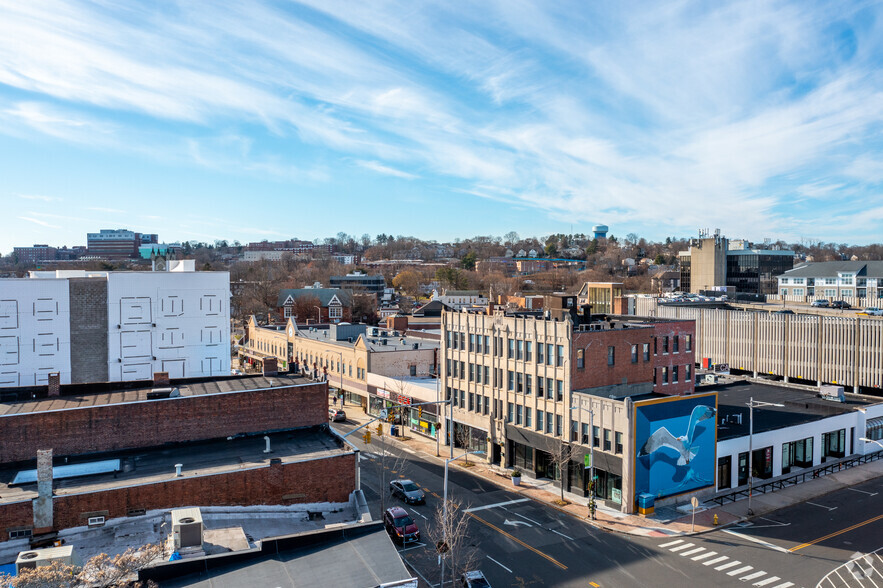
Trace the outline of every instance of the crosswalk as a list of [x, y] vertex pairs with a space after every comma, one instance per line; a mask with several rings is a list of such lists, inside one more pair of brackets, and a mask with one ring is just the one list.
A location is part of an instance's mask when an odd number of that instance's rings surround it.
[[757, 570], [752, 566], [689, 542], [683, 539], [676, 539], [657, 546], [686, 558], [734, 578], [759, 588], [790, 588], [794, 586], [794, 582], [784, 581], [780, 577], [769, 574], [765, 571]]

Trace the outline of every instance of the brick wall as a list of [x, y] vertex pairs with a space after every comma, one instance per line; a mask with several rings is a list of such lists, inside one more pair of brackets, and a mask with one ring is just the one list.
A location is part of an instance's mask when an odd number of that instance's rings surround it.
[[[695, 323], [691, 321], [677, 321], [675, 322], [663, 322], [654, 324], [656, 340], [656, 353], [653, 357], [653, 362], [656, 373], [656, 385], [653, 391], [669, 395], [679, 395], [691, 393], [695, 388]], [[664, 384], [662, 378], [662, 367], [668, 368], [668, 384]], [[678, 383], [673, 383], [673, 369], [676, 365], [678, 369]], [[668, 353], [664, 351], [664, 337], [668, 337]], [[691, 349], [687, 351], [687, 334], [691, 340]], [[674, 352], [674, 342], [676, 336], [678, 343], [678, 351]], [[690, 378], [686, 377], [686, 371], [689, 364]]]
[[39, 413], [0, 415], [0, 463], [30, 460], [35, 458], [37, 448], [54, 450], [56, 456], [75, 455], [226, 437], [231, 435], [289, 429], [327, 423], [327, 387], [325, 382], [253, 391], [184, 397], [133, 403], [98, 406]]
[[71, 355], [71, 383], [102, 382], [108, 381], [108, 332], [107, 281], [102, 279], [84, 278], [69, 279]]
[[[571, 386], [573, 390], [626, 383], [651, 382], [653, 374], [652, 340], [653, 328], [636, 328], [621, 330], [574, 332], [573, 337], [571, 365]], [[577, 354], [581, 348], [585, 353], [584, 369], [578, 369]], [[647, 362], [643, 358], [643, 345], [646, 343], [650, 345], [651, 357]], [[615, 348], [613, 366], [608, 365], [608, 349], [611, 345]], [[633, 344], [638, 346], [638, 362], [632, 363], [631, 348]]]
[[[194, 505], [202, 506], [286, 505], [300, 503], [347, 502], [350, 494], [355, 488], [355, 454], [346, 454], [329, 458], [282, 464], [274, 464], [261, 468], [208, 476], [176, 478], [161, 482], [75, 495], [63, 495], [54, 497], [54, 516], [55, 530], [85, 525], [90, 514], [108, 518], [125, 517], [130, 509], [168, 509]], [[7, 541], [9, 528], [33, 526], [32, 504], [28, 502], [0, 505], [0, 541]]]

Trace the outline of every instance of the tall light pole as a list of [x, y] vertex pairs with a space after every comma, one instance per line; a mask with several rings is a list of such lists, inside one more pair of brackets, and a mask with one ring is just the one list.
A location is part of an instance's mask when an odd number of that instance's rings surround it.
[[859, 440], [864, 442], [867, 443], [872, 443], [876, 444], [882, 448], [883, 448], [883, 442], [882, 442], [878, 440], [874, 440], [867, 438], [860, 438]]
[[747, 404], [749, 407], [749, 444], [748, 483], [749, 487], [748, 502], [748, 507], [747, 511], [748, 515], [753, 515], [751, 504], [753, 484], [753, 411], [755, 407], [783, 407], [783, 404], [755, 401], [752, 396]]
[[317, 324], [320, 323], [321, 323], [321, 309], [319, 306], [313, 305], [314, 306], [312, 307], [317, 309]]
[[[483, 455], [485, 451], [476, 451], [472, 452], [466, 452], [456, 457], [445, 460], [444, 480], [443, 503], [443, 519], [442, 527], [443, 535], [442, 542], [447, 547], [447, 537], [448, 519], [447, 515], [448, 509], [448, 476], [449, 464], [454, 461], [470, 454]], [[446, 554], [442, 554], [440, 588], [444, 588]]]
[[[593, 449], [594, 445], [593, 430], [593, 410], [591, 406], [588, 410], [589, 416], [589, 439], [588, 439], [590, 451], [589, 456], [590, 465], [589, 470], [589, 489], [590, 487], [589, 503], [594, 502], [594, 470]], [[582, 404], [571, 407], [570, 410], [582, 410]], [[578, 431], [577, 433], [578, 437], [582, 433]]]

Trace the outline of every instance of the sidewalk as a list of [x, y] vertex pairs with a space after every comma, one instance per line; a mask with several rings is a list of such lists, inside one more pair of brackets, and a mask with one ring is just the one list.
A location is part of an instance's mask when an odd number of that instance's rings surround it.
[[[673, 507], [659, 508], [654, 516], [646, 517], [624, 514], [619, 511], [599, 505], [596, 511], [596, 520], [587, 522], [606, 531], [642, 536], [657, 537], [698, 534], [714, 530], [750, 518], [747, 513], [747, 498], [695, 512], [695, 529], [691, 531], [692, 514], [684, 515]], [[453, 462], [450, 467], [459, 467], [515, 493], [552, 507], [560, 511], [586, 521], [588, 512], [588, 498], [568, 492], [564, 492], [565, 505], [560, 504], [560, 487], [552, 480], [523, 477], [520, 486], [514, 486], [508, 474], [511, 469], [492, 465], [482, 460], [482, 456], [472, 456], [466, 468], [462, 459]], [[851, 486], [883, 475], [883, 459], [818, 478], [774, 492], [752, 496], [753, 516], [758, 516]], [[441, 457], [436, 457], [436, 441], [410, 431], [405, 438], [388, 436], [388, 426], [384, 425], [384, 436], [406, 450], [440, 462], [451, 456], [451, 447], [440, 444]], [[373, 418], [365, 414], [358, 405], [346, 404], [345, 408], [349, 421], [362, 424]], [[464, 450], [454, 449], [454, 457], [462, 455]], [[715, 514], [718, 518], [718, 526], [713, 523]]]

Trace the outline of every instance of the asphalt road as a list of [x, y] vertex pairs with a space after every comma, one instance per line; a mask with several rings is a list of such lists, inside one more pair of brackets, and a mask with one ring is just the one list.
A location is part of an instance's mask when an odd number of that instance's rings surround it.
[[[537, 503], [468, 473], [457, 461], [449, 467], [449, 498], [460, 501], [468, 519], [463, 558], [470, 560], [470, 569], [481, 569], [493, 586], [635, 587], [672, 586], [756, 586], [760, 588], [812, 588], [839, 565], [841, 574], [823, 588], [872, 586], [865, 577], [863, 583], [850, 583], [856, 575], [843, 571], [843, 564], [858, 555], [870, 553], [883, 546], [883, 478], [754, 519], [750, 524], [692, 537], [654, 539], [620, 535], [601, 531], [548, 505]], [[374, 517], [380, 517], [382, 489], [384, 507], [404, 505], [421, 529], [421, 543], [399, 548], [404, 560], [421, 580], [421, 586], [438, 587], [440, 569], [432, 538], [433, 521], [442, 502], [444, 466], [437, 461], [409, 453], [387, 443], [385, 449], [395, 457], [382, 458], [382, 444], [365, 445], [355, 434], [350, 438], [362, 451], [362, 486]], [[396, 477], [408, 477], [425, 489], [427, 504], [407, 507], [380, 486], [380, 469], [384, 464], [388, 470], [383, 482]], [[334, 424], [343, 433], [353, 428], [352, 423]], [[876, 587], [883, 588], [883, 577], [876, 576]]]

